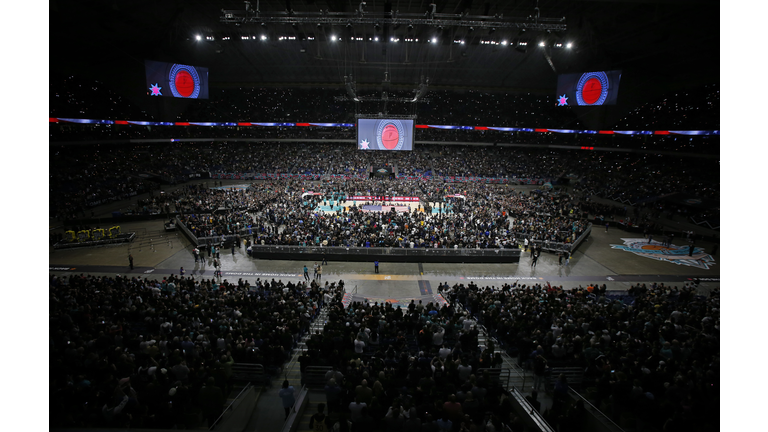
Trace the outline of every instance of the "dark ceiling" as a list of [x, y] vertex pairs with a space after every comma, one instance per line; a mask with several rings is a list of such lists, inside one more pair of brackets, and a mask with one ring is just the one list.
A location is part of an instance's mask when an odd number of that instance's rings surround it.
[[[377, 30], [369, 25], [319, 27], [315, 24], [289, 25], [247, 23], [239, 26], [221, 23], [222, 9], [245, 10], [243, 1], [178, 0], [170, 1], [85, 1], [51, 0], [50, 5], [50, 71], [88, 74], [104, 81], [129, 79], [142, 74], [144, 59], [178, 62], [208, 67], [211, 87], [307, 84], [317, 86], [341, 85], [345, 75], [352, 75], [359, 87], [380, 85], [387, 70], [393, 86], [415, 88], [422, 76], [429, 77], [431, 88], [478, 88], [490, 91], [525, 91], [554, 93], [558, 73], [615, 69], [622, 69], [622, 92], [644, 97], [674, 89], [719, 82], [719, 2], [704, 1], [640, 0], [523, 0], [512, 1], [435, 0], [437, 14], [501, 15], [505, 18], [533, 16], [538, 5], [541, 17], [564, 17], [568, 28], [562, 40], [574, 43], [574, 49], [544, 49], [534, 46], [540, 32], [526, 32], [532, 44], [524, 54], [508, 46], [481, 44], [481, 40], [514, 40], [518, 30], [499, 30], [489, 35], [488, 29], [445, 28], [437, 45], [423, 41], [436, 35], [434, 27], [383, 26]], [[284, 12], [288, 6], [297, 14], [327, 10], [331, 12], [355, 12], [360, 1], [250, 1], [263, 12]], [[402, 14], [427, 12], [431, 1], [406, 0], [394, 1], [366, 0], [366, 11], [384, 12], [387, 7]], [[331, 42], [332, 35], [362, 37], [364, 41]], [[195, 41], [195, 34], [214, 36], [214, 41]], [[279, 36], [296, 37], [296, 41], [278, 41]], [[257, 36], [257, 40], [241, 40], [242, 35]], [[384, 41], [389, 37], [400, 37], [400, 43]], [[405, 38], [419, 39], [419, 43], [404, 43]], [[268, 35], [267, 42], [259, 39], [262, 34]], [[380, 42], [367, 41], [379, 35]], [[465, 40], [463, 45], [452, 40]]]

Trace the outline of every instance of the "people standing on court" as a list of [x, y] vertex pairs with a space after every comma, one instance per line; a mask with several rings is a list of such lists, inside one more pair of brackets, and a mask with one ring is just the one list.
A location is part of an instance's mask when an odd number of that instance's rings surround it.
[[129, 254], [129, 258], [128, 256], [129, 261], [129, 265], [131, 270], [133, 270], [134, 266], [132, 254]]
[[309, 281], [308, 269], [306, 265], [305, 264], [303, 268], [304, 276], [304, 277], [306, 281]]
[[374, 263], [375, 269], [375, 273], [379, 274], [379, 262], [377, 259]]

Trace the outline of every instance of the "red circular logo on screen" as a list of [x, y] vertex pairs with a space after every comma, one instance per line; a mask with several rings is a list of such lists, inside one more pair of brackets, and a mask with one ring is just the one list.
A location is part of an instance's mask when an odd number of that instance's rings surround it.
[[387, 150], [391, 150], [397, 147], [399, 140], [399, 132], [396, 126], [392, 124], [389, 124], [384, 127], [381, 136], [382, 143]]
[[583, 101], [587, 104], [594, 104], [600, 98], [602, 91], [602, 85], [600, 81], [596, 78], [590, 78], [584, 85], [581, 90], [581, 94]]
[[179, 94], [183, 97], [189, 97], [193, 92], [195, 88], [195, 84], [193, 79], [191, 75], [188, 71], [184, 70], [179, 70], [174, 78], [174, 85]]
[[406, 132], [404, 127], [399, 120], [381, 120], [376, 127], [376, 140], [378, 145], [378, 149], [383, 150], [401, 150], [404, 145], [406, 137]]
[[174, 97], [181, 98], [199, 98], [201, 90], [201, 79], [196, 69], [192, 66], [177, 64], [173, 64], [169, 70], [168, 77], [169, 86]]
[[589, 72], [582, 74], [576, 86], [576, 100], [577, 104], [582, 106], [586, 105], [597, 106], [601, 105], [605, 102], [608, 95], [609, 86], [610, 82], [605, 72]]

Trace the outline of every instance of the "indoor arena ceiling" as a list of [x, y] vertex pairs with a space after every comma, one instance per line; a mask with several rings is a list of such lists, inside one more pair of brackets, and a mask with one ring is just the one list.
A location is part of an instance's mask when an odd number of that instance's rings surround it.
[[[50, 71], [79, 72], [107, 81], [142, 75], [144, 59], [176, 62], [208, 67], [211, 87], [305, 84], [319, 86], [341, 85], [348, 75], [361, 87], [380, 85], [387, 75], [392, 85], [414, 88], [427, 76], [431, 88], [474, 88], [554, 92], [558, 73], [622, 69], [622, 87], [627, 85], [643, 93], [719, 82], [719, 2], [670, 0], [531, 0], [488, 1], [480, 0], [366, 0], [361, 14], [361, 1], [301, 1], [251, 0], [247, 13], [244, 1], [177, 0], [171, 1], [50, 1]], [[567, 29], [550, 33], [547, 48], [537, 46], [544, 31], [531, 24], [553, 19]], [[467, 25], [460, 20], [482, 23], [494, 21], [504, 24], [491, 28], [484, 24]], [[428, 20], [455, 21], [439, 29]], [[347, 19], [346, 24], [331, 25], [333, 17]], [[529, 42], [524, 53], [518, 42]], [[387, 16], [401, 18], [396, 25]]]

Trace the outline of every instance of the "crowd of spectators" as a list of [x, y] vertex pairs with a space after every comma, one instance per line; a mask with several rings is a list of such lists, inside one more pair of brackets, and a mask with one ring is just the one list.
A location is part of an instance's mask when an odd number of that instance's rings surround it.
[[[342, 89], [270, 87], [266, 88], [211, 88], [208, 100], [199, 100], [191, 104], [180, 104], [174, 116], [160, 121], [217, 122], [285, 122], [354, 123], [355, 103], [347, 99]], [[463, 92], [432, 89], [415, 110], [424, 123], [493, 126], [558, 128], [568, 124], [570, 129], [582, 128], [572, 111], [556, 107], [555, 96], [531, 93], [510, 94], [467, 90]], [[157, 108], [148, 103], [143, 106], [139, 99], [130, 99], [120, 96], [119, 92], [102, 83], [75, 76], [54, 76], [50, 82], [51, 106], [49, 111], [51, 117], [152, 121], [162, 116], [152, 114]], [[413, 103], [395, 102], [398, 97], [410, 98], [408, 92], [389, 91], [392, 100], [387, 103], [387, 110], [394, 114], [413, 114]], [[381, 112], [384, 107], [380, 103], [370, 102], [361, 107], [362, 112]]]
[[[538, 283], [531, 286], [508, 284], [497, 287], [481, 287], [471, 283], [439, 287], [450, 303], [459, 302], [511, 353], [517, 353], [520, 365], [533, 370], [535, 375], [544, 377], [547, 368], [538, 369], [537, 363], [550, 367], [577, 366], [586, 370], [580, 391], [617, 422], [630, 414], [639, 430], [717, 430], [719, 423], [719, 290], [712, 291], [709, 296], [698, 296], [693, 282], [680, 287], [661, 284], [637, 284], [619, 299], [606, 294], [605, 287], [590, 283], [585, 287], [567, 288]], [[549, 415], [550, 425], [567, 421], [568, 407], [557, 403], [557, 389], [545, 385], [545, 391], [555, 391], [556, 403]]]
[[685, 90], [672, 92], [657, 100], [638, 107], [617, 123], [617, 129], [634, 130], [667, 130], [690, 129], [716, 130], [720, 128], [720, 101], [719, 84], [711, 84]]
[[350, 431], [499, 431], [503, 430], [522, 431], [524, 427], [521, 420], [515, 415], [509, 394], [495, 384], [486, 369], [501, 366], [501, 354], [494, 354], [494, 345], [480, 345], [476, 321], [451, 305], [413, 301], [405, 307], [382, 304], [352, 303], [346, 308], [337, 300], [329, 304], [328, 319], [322, 331], [312, 335], [307, 341], [307, 350], [299, 359], [301, 371], [310, 366], [331, 366], [331, 370], [326, 373], [325, 400], [331, 417], [351, 426]]
[[[417, 196], [424, 202], [442, 202], [448, 194], [471, 194], [467, 202], [483, 206], [483, 200], [499, 201], [500, 197], [476, 196], [478, 191], [505, 193], [505, 189], [490, 184], [450, 183], [452, 176], [502, 178], [511, 183], [532, 180], [536, 185], [550, 180], [556, 184], [566, 176], [573, 179], [570, 199], [590, 206], [590, 214], [606, 217], [620, 216], [622, 222], [629, 216], [636, 222], [652, 226], [658, 217], [693, 216], [699, 222], [716, 221], [719, 215], [710, 209], [694, 209], [662, 198], [674, 194], [686, 194], [715, 202], [719, 200], [718, 171], [716, 160], [704, 158], [698, 161], [667, 155], [557, 151], [541, 149], [514, 149], [499, 147], [448, 146], [411, 152], [362, 152], [347, 144], [306, 145], [287, 143], [264, 145], [249, 143], [223, 144], [219, 143], [195, 144], [172, 143], [163, 145], [100, 145], [68, 147], [55, 146], [50, 149], [50, 215], [61, 220], [87, 219], [92, 207], [150, 192], [122, 211], [131, 214], [159, 214], [169, 210], [191, 215], [209, 214], [219, 208], [249, 210], [253, 216], [267, 204], [274, 206], [273, 214], [264, 218], [292, 220], [284, 214], [291, 213], [300, 220], [311, 220], [316, 217], [295, 192], [314, 191], [326, 196]], [[302, 175], [311, 173], [322, 176], [322, 184], [303, 182], [293, 190], [293, 197], [284, 202], [280, 192], [295, 179], [270, 180], [248, 192], [210, 191], [195, 187], [182, 189], [183, 195], [158, 195], [159, 183], [183, 183], [197, 175], [221, 173], [283, 174]], [[592, 196], [607, 199], [626, 205], [643, 208], [644, 212], [629, 215], [620, 208], [599, 205], [588, 199]], [[391, 166], [400, 177], [394, 181], [368, 180], [368, 173], [384, 166]], [[429, 181], [432, 167], [439, 176], [439, 181]], [[511, 214], [510, 203], [496, 208]], [[515, 228], [514, 236], [519, 240], [524, 233]], [[393, 240], [403, 236], [393, 232]], [[264, 238], [265, 243], [280, 241]], [[475, 239], [462, 244], [474, 244]], [[447, 246], [450, 242], [437, 242]]]
[[[158, 107], [150, 104], [141, 108], [102, 83], [71, 76], [51, 78], [50, 117], [147, 121], [222, 122], [355, 123], [353, 102], [342, 100], [339, 89], [261, 88], [240, 88], [212, 89], [210, 99], [196, 101], [192, 104], [179, 102], [176, 110], [152, 114]], [[417, 114], [417, 123], [439, 125], [486, 126], [579, 130], [592, 129], [583, 125], [571, 110], [555, 107], [555, 95], [491, 93], [468, 90], [461, 92], [433, 89], [415, 111], [410, 103], [398, 112], [397, 105], [390, 103], [392, 114]], [[415, 140], [441, 142], [493, 142], [566, 145], [714, 153], [719, 150], [719, 136], [664, 136], [575, 134], [429, 129], [418, 129]], [[355, 128], [291, 127], [184, 127], [168, 126], [51, 124], [51, 141], [145, 138], [211, 138], [292, 139], [355, 139]], [[668, 94], [661, 100], [638, 107], [611, 128], [619, 130], [719, 130], [719, 85], [713, 84]]]
[[161, 429], [198, 427], [200, 415], [210, 424], [222, 413], [224, 400], [233, 388], [233, 363], [255, 363], [264, 365], [270, 374], [277, 375], [295, 344], [306, 331], [331, 288], [303, 282], [257, 280], [254, 285], [242, 280], [235, 282], [208, 280], [172, 275], [161, 280], [138, 277], [81, 275], [51, 276], [49, 281], [50, 427], [154, 428]]
[[[526, 241], [572, 243], [587, 229], [587, 223], [577, 201], [565, 193], [553, 191], [518, 192], [505, 186], [470, 183], [452, 187], [464, 198], [446, 197], [451, 191], [442, 183], [407, 180], [374, 179], [370, 180], [349, 179], [338, 181], [332, 180], [319, 185], [300, 180], [273, 180], [265, 186], [253, 185], [246, 190], [208, 190], [196, 187], [182, 189], [172, 196], [183, 199], [181, 221], [198, 237], [229, 235], [242, 235], [258, 245], [347, 246], [370, 247], [375, 246], [414, 248], [514, 248]], [[396, 196], [419, 197], [420, 207], [408, 212], [373, 213], [364, 211], [363, 205], [345, 202], [350, 196]], [[320, 205], [338, 206], [341, 211], [333, 214], [316, 210]], [[319, 195], [305, 195], [301, 192], [310, 188]], [[220, 213], [205, 210], [220, 208], [228, 210]]]

